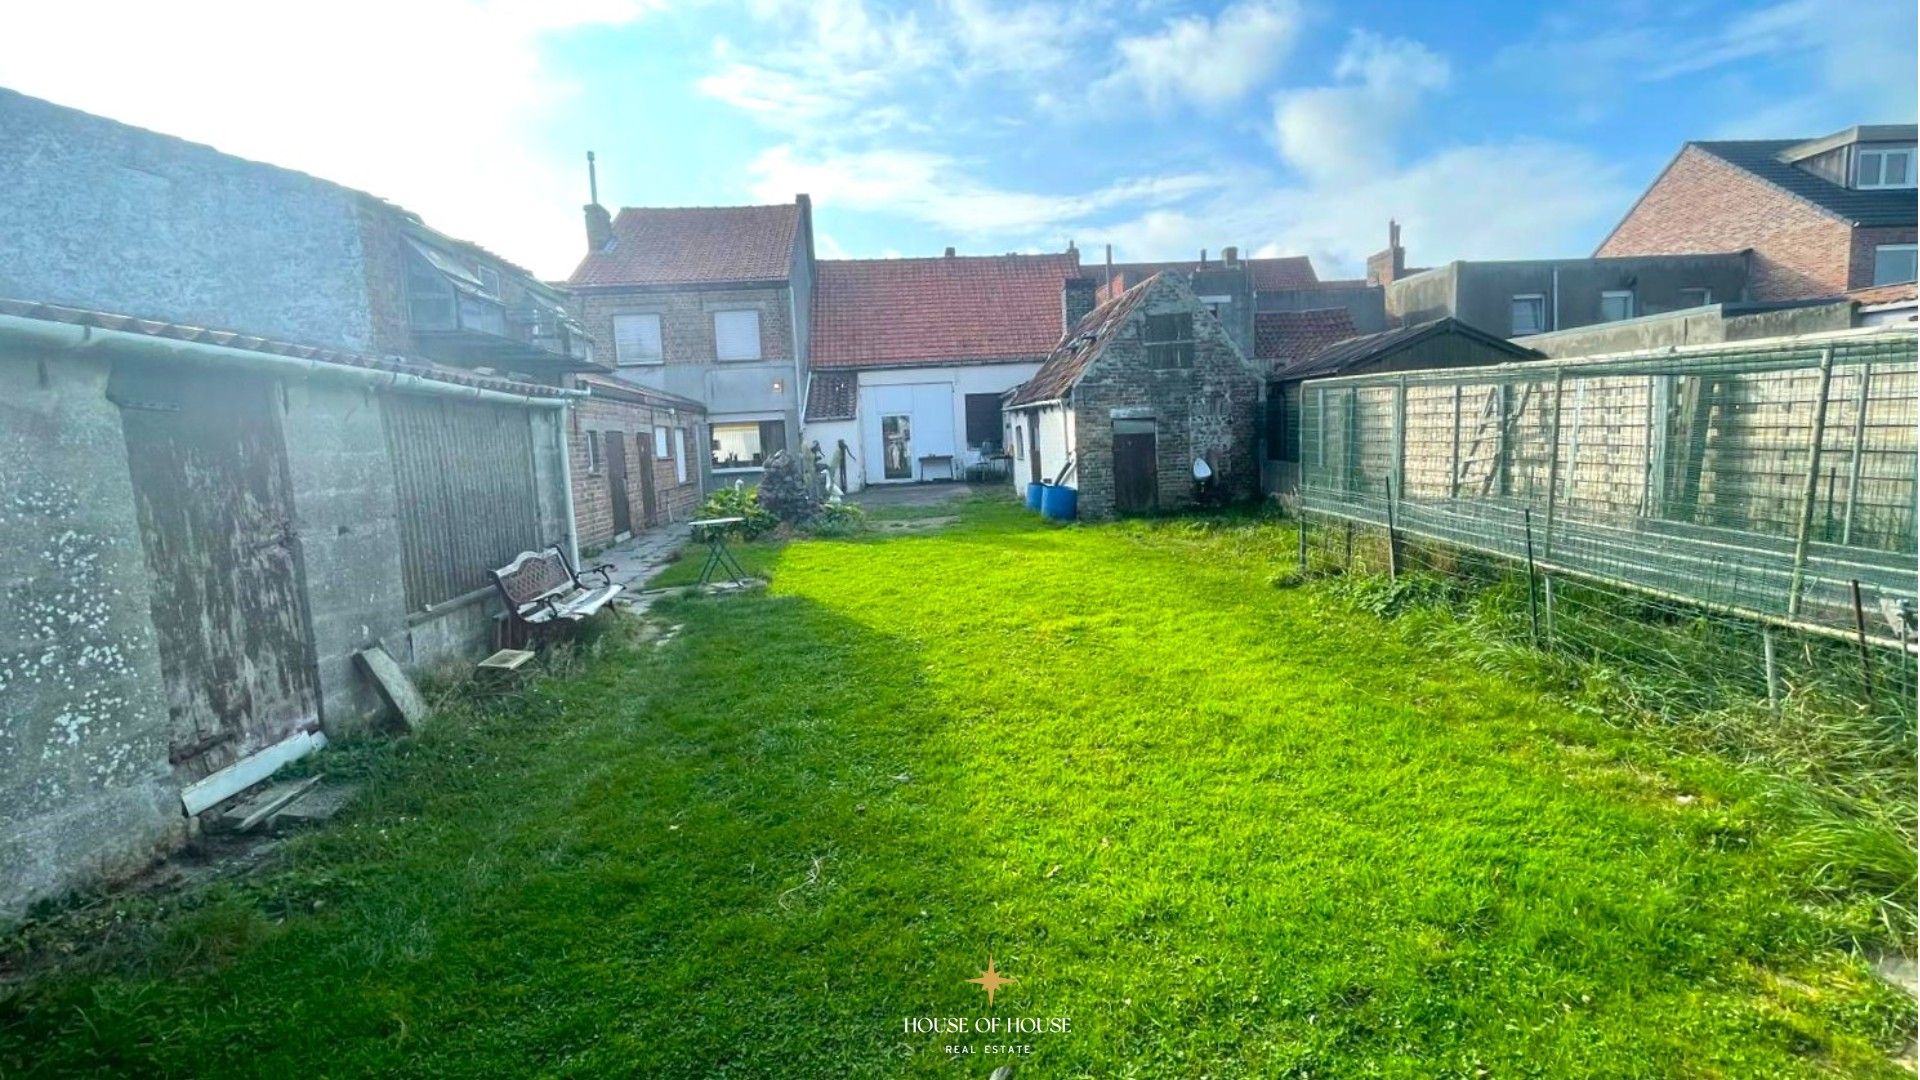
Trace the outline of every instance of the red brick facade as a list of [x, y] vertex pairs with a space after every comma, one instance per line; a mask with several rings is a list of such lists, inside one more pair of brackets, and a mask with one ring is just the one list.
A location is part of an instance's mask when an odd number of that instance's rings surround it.
[[584, 327], [595, 343], [595, 359], [610, 366], [616, 364], [613, 316], [617, 314], [660, 314], [664, 364], [717, 364], [713, 318], [714, 311], [749, 309], [759, 311], [761, 362], [791, 362], [792, 309], [787, 285], [725, 289], [649, 289], [593, 291], [582, 290], [576, 293], [576, 310]]
[[1735, 251], [1753, 249], [1750, 297], [1756, 300], [1781, 300], [1831, 296], [1872, 283], [1874, 245], [1913, 240], [1913, 228], [1855, 229], [1849, 223], [1697, 147], [1686, 146], [1595, 253], [1599, 257]]
[[[706, 420], [698, 405], [640, 391], [607, 390], [595, 384], [595, 395], [578, 401], [568, 420], [575, 522], [580, 548], [593, 551], [612, 543], [616, 534], [609, 465], [617, 437], [626, 463], [630, 532], [690, 519], [702, 500], [701, 484]], [[666, 428], [668, 457], [657, 457], [655, 428]], [[601, 449], [598, 462], [592, 460], [590, 432], [597, 434]], [[651, 499], [649, 503], [647, 473], [651, 473]], [[676, 460], [684, 451], [685, 463]]]

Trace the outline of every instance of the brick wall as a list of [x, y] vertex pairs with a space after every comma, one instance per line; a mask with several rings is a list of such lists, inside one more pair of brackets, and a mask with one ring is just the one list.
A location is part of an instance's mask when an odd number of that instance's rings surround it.
[[1875, 248], [1881, 244], [1916, 243], [1916, 229], [1912, 227], [1889, 227], [1885, 228], [1861, 228], [1853, 231], [1849, 265], [1849, 288], [1864, 288], [1874, 284]]
[[[1192, 505], [1194, 492], [1192, 465], [1196, 457], [1208, 460], [1230, 499], [1257, 498], [1260, 478], [1256, 453], [1261, 380], [1239, 356], [1221, 322], [1209, 315], [1184, 285], [1167, 281], [1136, 307], [1127, 324], [1117, 331], [1072, 391], [1080, 517], [1093, 520], [1114, 515], [1113, 412], [1154, 418], [1156, 426], [1156, 473], [1159, 508], [1168, 511]], [[1194, 311], [1195, 356], [1192, 368], [1157, 369], [1149, 362], [1140, 332], [1147, 314]]]
[[[588, 431], [600, 432], [604, 446], [609, 433], [619, 432], [625, 443], [628, 472], [627, 487], [631, 527], [636, 533], [648, 527], [642, 468], [650, 466], [654, 483], [653, 516], [655, 526], [689, 519], [701, 501], [701, 456], [705, 448], [704, 417], [682, 406], [671, 416], [667, 407], [601, 397], [579, 400], [570, 416], [568, 441], [571, 460], [575, 524], [581, 549], [595, 549], [609, 544], [615, 535], [611, 486], [604, 462], [599, 470], [590, 468]], [[677, 482], [675, 460], [653, 458], [655, 426], [685, 429], [686, 483]], [[680, 440], [669, 436], [669, 452], [680, 454]]]
[[716, 360], [712, 313], [717, 310], [751, 308], [759, 310], [762, 360], [791, 360], [791, 309], [786, 286], [751, 289], [665, 291], [589, 292], [579, 293], [583, 324], [596, 343], [596, 357], [609, 364], [615, 363], [613, 314], [660, 313], [665, 364], [714, 364]]
[[[1613, 256], [1754, 250], [1749, 296], [1757, 300], [1793, 299], [1834, 295], [1851, 287], [1857, 245], [1847, 224], [1696, 147], [1687, 146], [1595, 254]], [[1871, 247], [1867, 251], [1868, 281], [1871, 273]]]

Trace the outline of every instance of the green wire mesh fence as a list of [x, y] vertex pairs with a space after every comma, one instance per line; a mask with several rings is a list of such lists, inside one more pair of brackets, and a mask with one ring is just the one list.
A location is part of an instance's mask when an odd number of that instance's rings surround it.
[[[1768, 691], [1777, 687], [1774, 629], [1850, 647], [1910, 648], [1915, 639], [1917, 490], [1916, 339], [1912, 330], [1870, 329], [1594, 358], [1325, 379], [1305, 383], [1300, 397], [1301, 511], [1336, 527], [1317, 536], [1313, 556], [1335, 570], [1385, 557], [1385, 571], [1526, 575], [1526, 634], [1537, 642], [1659, 664], [1662, 656], [1713, 654], [1715, 634], [1725, 639], [1729, 660], [1764, 651]], [[1688, 635], [1685, 650], [1649, 647], [1649, 627]], [[1801, 648], [1808, 666], [1817, 662], [1810, 643]]]

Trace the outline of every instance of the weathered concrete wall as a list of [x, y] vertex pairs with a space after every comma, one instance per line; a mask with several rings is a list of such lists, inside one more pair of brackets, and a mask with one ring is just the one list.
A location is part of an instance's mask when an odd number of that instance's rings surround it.
[[1514, 341], [1556, 358], [1599, 355], [1665, 347], [1794, 335], [1849, 328], [1853, 323], [1853, 303], [1844, 301], [1838, 303], [1797, 306], [1768, 311], [1742, 313], [1737, 306], [1722, 305], [1518, 338]]
[[[1360, 282], [1345, 283], [1323, 282], [1314, 287], [1262, 292], [1256, 298], [1256, 312], [1284, 312], [1342, 308], [1348, 311], [1358, 333], [1371, 333], [1389, 329], [1384, 287]], [[1250, 348], [1244, 350], [1250, 357], [1255, 352]]]
[[1459, 262], [1396, 281], [1386, 287], [1387, 309], [1400, 325], [1410, 325], [1450, 315], [1488, 333], [1504, 337], [1512, 335], [1512, 300], [1517, 295], [1540, 295], [1546, 327], [1568, 329], [1600, 323], [1602, 293], [1613, 290], [1632, 291], [1637, 314], [1650, 315], [1698, 306], [1698, 301], [1681, 290], [1706, 288], [1715, 303], [1746, 299], [1750, 263], [1745, 252], [1699, 255], [1666, 255], [1613, 259], [1580, 259]]
[[283, 425], [294, 504], [294, 532], [302, 562], [311, 640], [317, 662], [323, 726], [336, 738], [381, 715], [384, 708], [376, 692], [355, 666], [354, 652], [381, 643], [403, 664], [409, 661], [393, 466], [387, 451], [378, 398], [363, 387], [303, 380], [283, 381]]
[[373, 342], [354, 193], [306, 175], [221, 154], [207, 148], [0, 89], [0, 241], [0, 295], [60, 303], [350, 350], [367, 350]]
[[135, 868], [184, 835], [186, 826], [168, 758], [170, 728], [157, 650], [150, 622], [148, 587], [118, 409], [105, 397], [108, 363], [55, 358], [0, 345], [0, 742], [0, 920], [19, 916], [27, 904], [94, 878]]

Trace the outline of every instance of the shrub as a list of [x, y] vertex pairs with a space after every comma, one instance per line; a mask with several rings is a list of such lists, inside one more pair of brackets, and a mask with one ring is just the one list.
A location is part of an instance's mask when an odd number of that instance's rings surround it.
[[720, 489], [711, 493], [698, 511], [700, 518], [738, 517], [744, 519], [742, 523], [729, 529], [729, 533], [745, 539], [752, 539], [768, 532], [779, 524], [779, 518], [760, 503], [759, 490], [737, 482], [734, 486]]
[[830, 503], [822, 506], [807, 525], [808, 531], [819, 536], [838, 537], [854, 535], [865, 530], [868, 524], [867, 514], [860, 508], [848, 503]]

